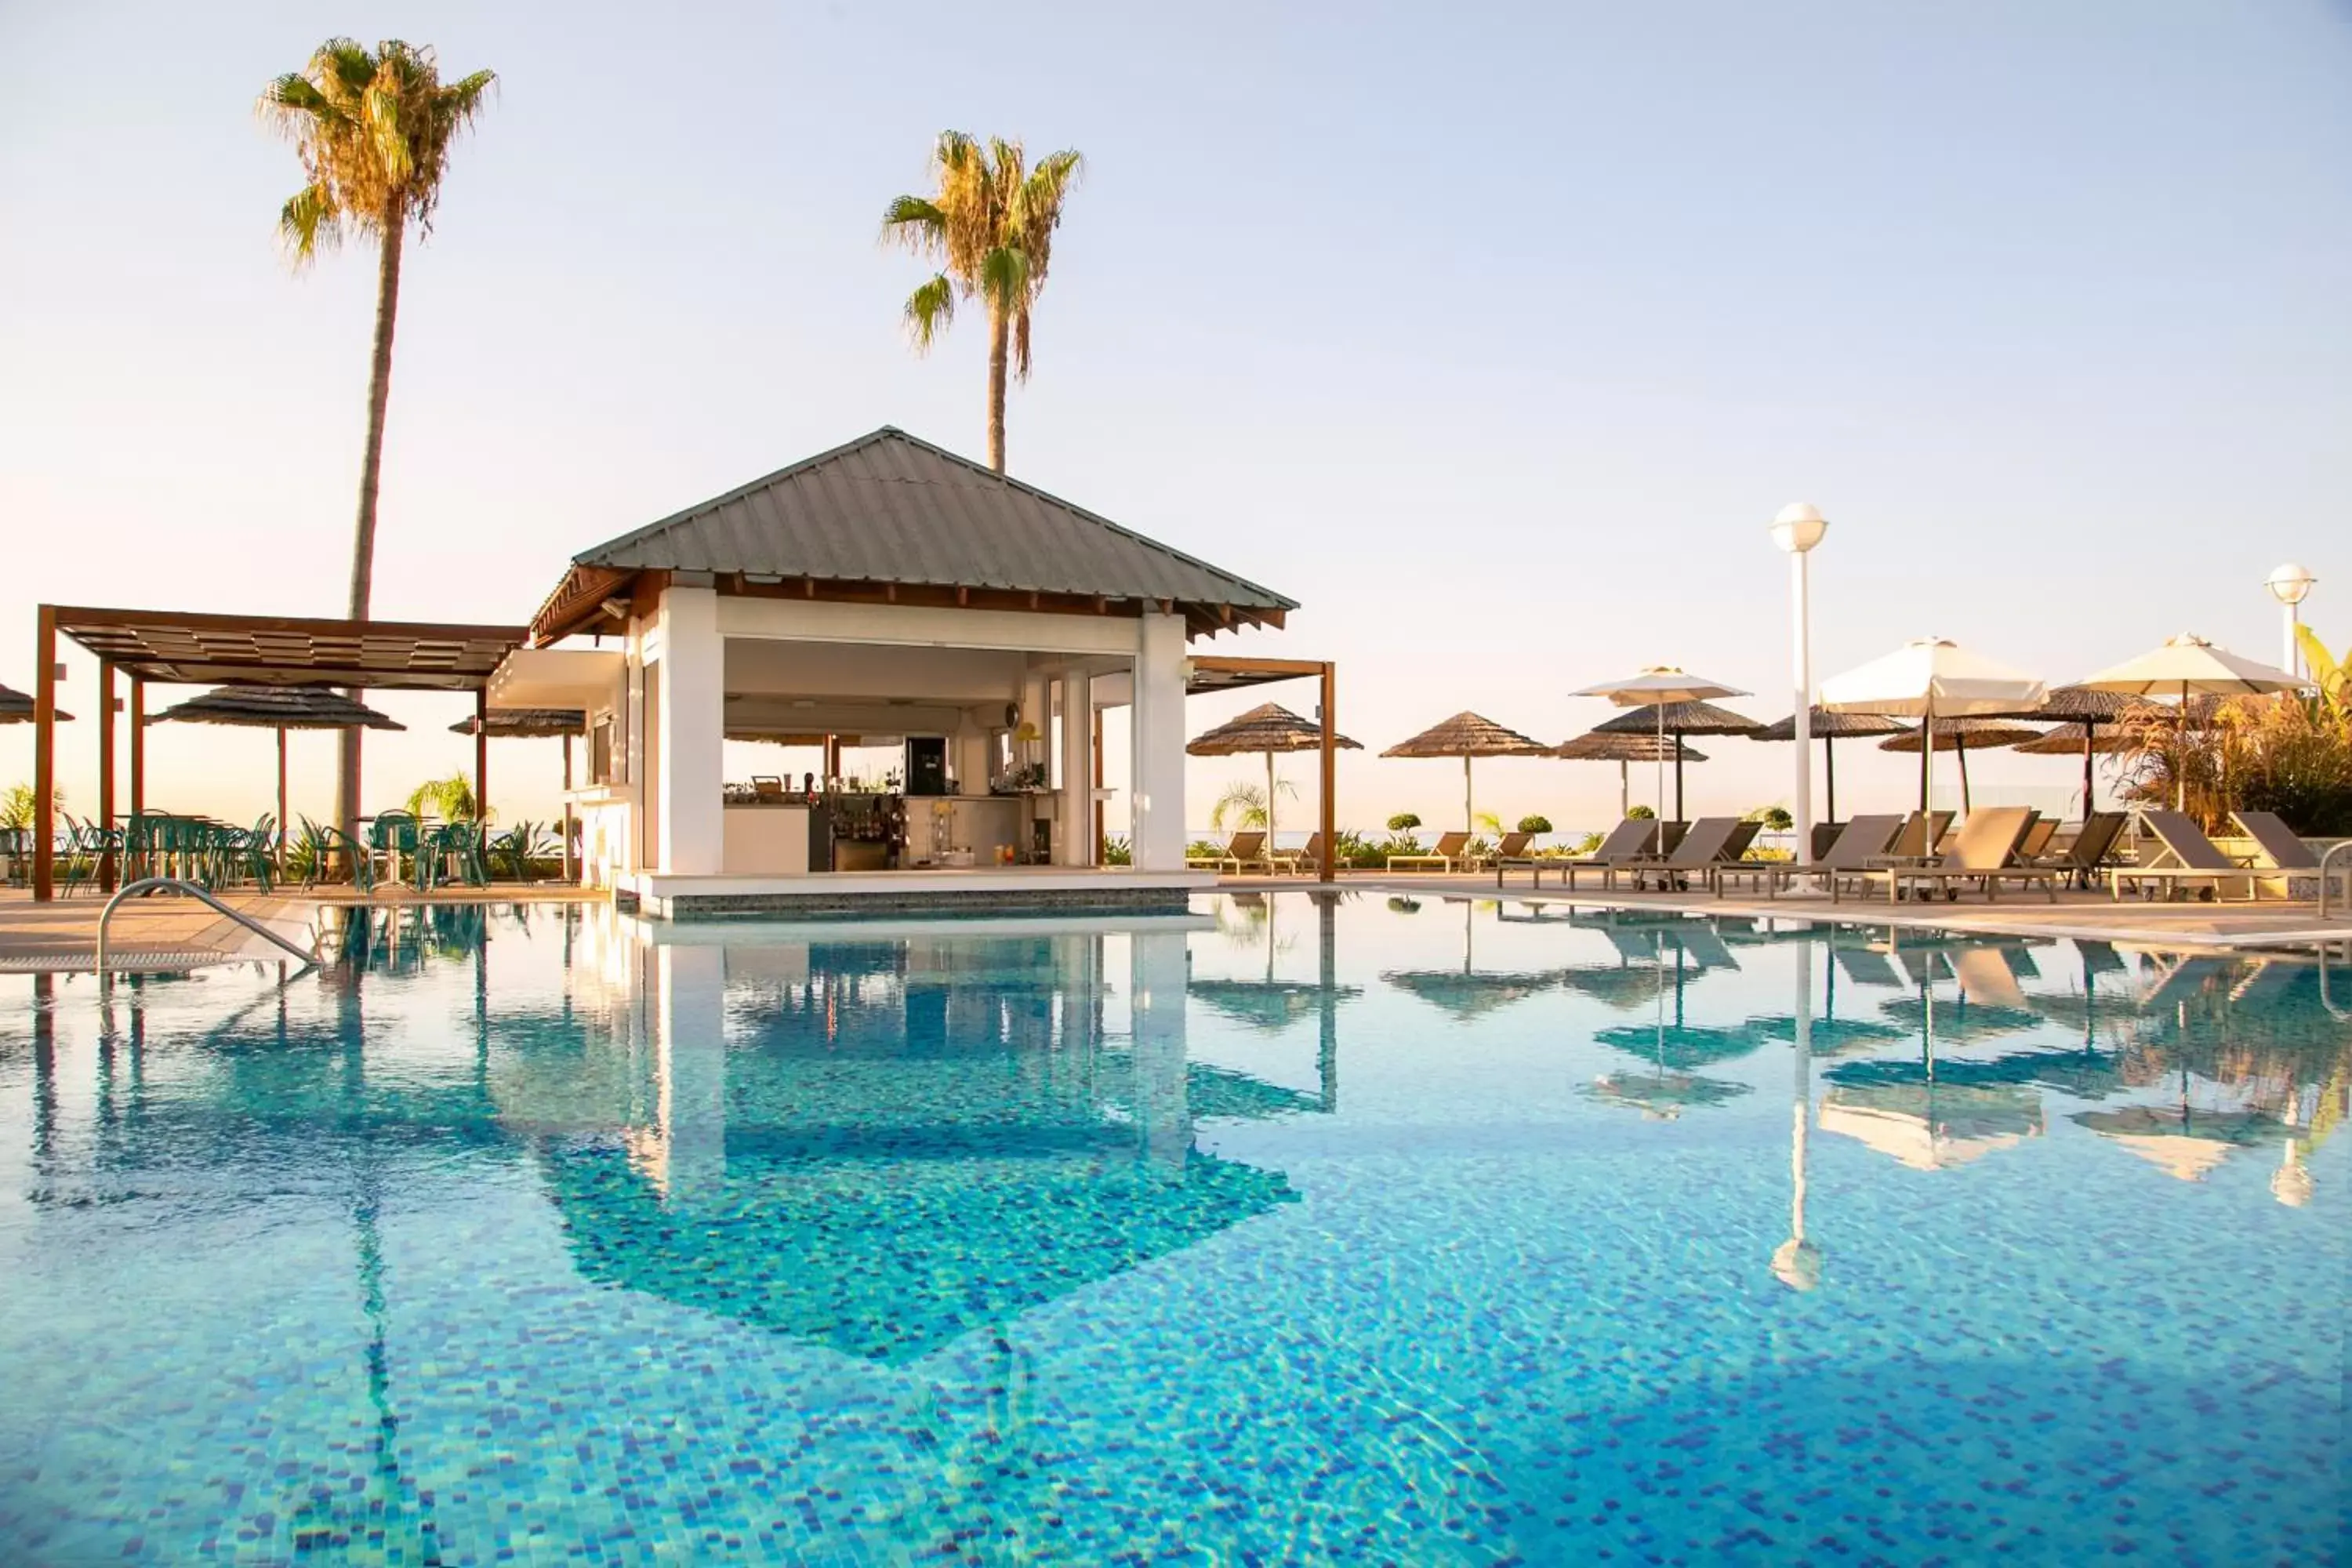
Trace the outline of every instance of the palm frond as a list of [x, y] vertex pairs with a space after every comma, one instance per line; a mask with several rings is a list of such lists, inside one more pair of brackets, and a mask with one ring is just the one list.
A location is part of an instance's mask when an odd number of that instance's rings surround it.
[[[340, 37], [320, 45], [302, 71], [276, 78], [264, 89], [257, 108], [266, 121], [293, 142], [323, 213], [371, 233], [412, 221], [429, 233], [452, 142], [481, 112], [497, 79], [494, 72], [477, 71], [450, 84], [441, 83], [433, 50], [387, 39], [373, 49]], [[300, 216], [289, 208], [280, 222], [296, 239], [298, 258], [309, 257], [321, 231], [284, 221]]]
[[1030, 273], [1028, 258], [1016, 247], [1000, 244], [982, 257], [977, 277], [977, 291], [997, 310], [1017, 313], [1027, 300]]
[[280, 213], [279, 230], [298, 266], [313, 258], [322, 245], [330, 248], [341, 241], [341, 226], [330, 193], [318, 184], [308, 185], [286, 202]]
[[919, 253], [932, 253], [945, 246], [948, 219], [934, 201], [916, 195], [903, 195], [893, 199], [887, 207], [882, 223], [881, 238], [884, 243], [900, 243]]
[[951, 279], [942, 272], [926, 282], [910, 294], [902, 314], [912, 342], [919, 353], [928, 353], [939, 335], [951, 324], [954, 309], [954, 289]]

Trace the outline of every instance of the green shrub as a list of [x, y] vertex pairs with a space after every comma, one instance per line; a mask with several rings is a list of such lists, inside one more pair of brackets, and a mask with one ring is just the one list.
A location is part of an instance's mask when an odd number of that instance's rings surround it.
[[1629, 818], [1643, 820], [1654, 820], [1656, 816], [1655, 809], [1646, 805], [1636, 805], [1629, 807], [1626, 814]]
[[1216, 858], [1223, 857], [1226, 852], [1226, 845], [1206, 840], [1194, 840], [1187, 845], [1185, 853], [1188, 858]]
[[1517, 831], [1533, 835], [1549, 834], [1554, 831], [1553, 825], [1549, 818], [1538, 814], [1530, 814], [1520, 818], [1517, 824]]
[[1108, 834], [1103, 842], [1103, 860], [1107, 866], [1131, 866], [1133, 862], [1131, 842], [1127, 837]]
[[1411, 830], [1423, 826], [1423, 820], [1415, 813], [1402, 811], [1389, 817], [1384, 826], [1392, 834], [1409, 834]]
[[1754, 808], [1746, 813], [1743, 819], [1759, 824], [1765, 830], [1774, 832], [1789, 832], [1794, 827], [1794, 819], [1791, 814], [1784, 805], [1773, 805]]

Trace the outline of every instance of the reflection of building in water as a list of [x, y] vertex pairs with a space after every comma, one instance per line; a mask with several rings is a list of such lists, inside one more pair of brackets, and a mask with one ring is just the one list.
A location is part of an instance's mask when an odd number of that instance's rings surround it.
[[787, 942], [721, 945], [667, 940], [637, 950], [634, 1005], [615, 1016], [604, 1064], [505, 1062], [494, 1079], [503, 1121], [536, 1130], [548, 1180], [583, 1273], [868, 1359], [898, 1364], [1082, 1287], [1195, 1244], [1295, 1196], [1283, 1175], [1196, 1149], [1192, 1128], [1203, 1117], [1267, 1117], [1318, 1109], [1318, 1099], [1186, 1058], [1186, 930], [1070, 930], [1034, 923], [972, 934], [863, 939], [848, 928]]

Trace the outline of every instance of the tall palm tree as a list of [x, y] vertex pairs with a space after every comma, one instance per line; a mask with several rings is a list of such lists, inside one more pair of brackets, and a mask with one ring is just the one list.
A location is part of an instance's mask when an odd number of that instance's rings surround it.
[[[404, 234], [411, 224], [428, 236], [453, 142], [480, 114], [496, 77], [486, 69], [444, 84], [433, 48], [386, 39], [373, 51], [354, 40], [336, 37], [320, 46], [302, 70], [278, 77], [264, 90], [257, 105], [264, 121], [294, 142], [307, 182], [281, 208], [278, 227], [298, 268], [341, 239], [347, 227], [378, 245], [379, 276], [365, 442], [347, 611], [356, 620], [369, 617], [379, 486]], [[354, 729], [341, 731], [338, 791], [340, 815], [347, 833], [358, 818], [360, 733]]]
[[942, 269], [915, 290], [905, 305], [904, 319], [918, 353], [926, 352], [952, 321], [957, 297], [982, 300], [989, 311], [988, 458], [994, 471], [1004, 472], [1004, 415], [1007, 370], [1024, 383], [1030, 373], [1032, 312], [1046, 279], [1054, 231], [1061, 222], [1065, 202], [1084, 164], [1076, 150], [1055, 152], [1028, 169], [1022, 143], [992, 137], [985, 145], [966, 132], [946, 132], [940, 134], [929, 160], [936, 188], [929, 196], [902, 195], [888, 204], [882, 237], [942, 263]]

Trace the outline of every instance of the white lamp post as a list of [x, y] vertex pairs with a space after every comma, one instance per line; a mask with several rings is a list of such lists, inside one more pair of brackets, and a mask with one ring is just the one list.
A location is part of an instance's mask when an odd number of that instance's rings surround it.
[[2306, 568], [2294, 562], [2278, 566], [2266, 580], [2266, 588], [2284, 606], [2284, 657], [2280, 667], [2292, 673], [2304, 673], [2298, 635], [2300, 605], [2317, 580]]
[[1829, 522], [1809, 503], [1794, 502], [1780, 510], [1770, 530], [1774, 543], [1790, 555], [1792, 593], [1794, 713], [1792, 731], [1797, 757], [1792, 811], [1796, 837], [1793, 858], [1801, 864], [1811, 861], [1811, 663], [1810, 656], [1809, 554], [1825, 534]]

